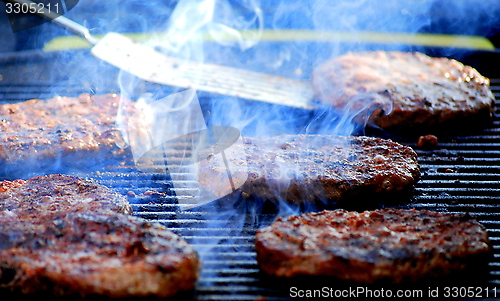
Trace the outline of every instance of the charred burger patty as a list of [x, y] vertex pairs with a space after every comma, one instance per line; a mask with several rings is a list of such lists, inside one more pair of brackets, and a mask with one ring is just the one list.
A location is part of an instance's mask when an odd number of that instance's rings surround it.
[[[254, 196], [268, 200], [284, 200], [294, 203], [322, 201], [337, 201], [370, 194], [377, 194], [381, 196], [388, 196], [412, 191], [420, 176], [420, 172], [416, 153], [409, 147], [384, 139], [377, 138], [318, 135], [283, 135], [275, 137], [244, 138], [241, 149], [234, 149], [229, 151], [246, 154], [246, 159], [241, 162], [231, 162], [231, 174], [235, 175], [247, 173], [248, 177], [240, 188], [243, 196]], [[204, 185], [215, 191], [226, 191], [222, 177], [226, 175], [226, 171], [221, 169], [220, 165], [212, 164], [208, 161], [201, 168], [199, 179]], [[228, 154], [228, 160], [232, 159]]]
[[[312, 84], [319, 98], [348, 114], [353, 115], [359, 123], [366, 123], [386, 129], [390, 128], [399, 130], [407, 128], [420, 129], [441, 129], [443, 125], [478, 125], [485, 125], [491, 123], [493, 112], [494, 97], [489, 87], [489, 80], [480, 74], [473, 68], [451, 59], [430, 57], [420, 53], [389, 51], [375, 51], [373, 52], [347, 53], [327, 61], [316, 68], [312, 77]], [[450, 127], [453, 131], [457, 127]]]
[[471, 259], [477, 259], [492, 250], [485, 228], [467, 215], [441, 213], [423, 210], [385, 209], [359, 213], [340, 210], [311, 213], [279, 219], [269, 226], [258, 230], [255, 243], [258, 263], [263, 270], [272, 275], [283, 277], [292, 277], [298, 275], [326, 275], [366, 283], [381, 281], [396, 283], [419, 280], [429, 276], [435, 277], [448, 274], [458, 270], [462, 270], [475, 263]]
[[41, 214], [47, 216], [53, 213], [64, 212], [68, 213], [73, 212], [79, 212], [86, 213], [90, 212], [101, 213], [115, 212], [126, 214], [132, 214], [132, 209], [126, 198], [122, 195], [108, 188], [93, 181], [74, 176], [54, 174], [40, 177], [36, 177], [26, 180], [4, 181], [0, 181], [0, 211], [4, 214], [9, 214], [23, 220], [27, 214], [37, 216]]
[[77, 97], [57, 97], [49, 99], [34, 99], [18, 103], [0, 105], [0, 166], [0, 174], [6, 174], [10, 177], [17, 176], [23, 178], [25, 174], [51, 170], [56, 171], [60, 168], [75, 169], [92, 166], [110, 160], [122, 160], [129, 157], [126, 151], [117, 147], [116, 143], [122, 140], [116, 124], [118, 109], [121, 101], [125, 112], [130, 115], [136, 111], [131, 102], [115, 94], [96, 96], [83, 94]]
[[58, 296], [75, 294], [80, 296], [99, 295], [114, 297], [153, 296], [162, 297], [171, 296], [178, 292], [192, 289], [198, 277], [199, 263], [196, 252], [181, 238], [157, 223], [151, 223], [142, 219], [121, 214], [71, 213], [63, 213], [54, 214], [51, 219], [33, 219], [16, 223], [4, 215], [1, 216], [0, 271], [1, 286], [21, 293], [47, 292]]
[[125, 197], [99, 184], [78, 177], [61, 175], [50, 175], [31, 179], [0, 182], [0, 287], [16, 292], [27, 293], [44, 292], [56, 295], [101, 295], [111, 297], [155, 296], [164, 297], [173, 295], [180, 291], [192, 289], [198, 277], [200, 263], [197, 254], [187, 242], [161, 225], [127, 215], [133, 212]]

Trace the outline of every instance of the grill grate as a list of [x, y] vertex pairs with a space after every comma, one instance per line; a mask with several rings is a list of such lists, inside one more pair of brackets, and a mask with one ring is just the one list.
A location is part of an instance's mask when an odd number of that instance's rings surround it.
[[500, 286], [500, 179], [500, 116], [500, 79], [491, 79], [491, 88], [496, 98], [494, 119], [493, 126], [479, 134], [440, 139], [440, 149], [433, 151], [417, 150], [423, 175], [422, 180], [418, 183], [411, 206], [418, 209], [430, 209], [451, 212], [469, 213], [478, 219], [488, 230], [491, 240], [494, 245], [494, 256], [489, 265], [491, 276], [483, 285], [493, 287]]
[[[187, 210], [177, 203], [178, 198], [193, 198], [194, 184], [186, 180], [184, 188], [172, 188], [168, 174], [159, 173], [142, 173], [129, 166], [120, 166], [110, 170], [84, 174], [123, 194], [128, 195], [137, 216], [161, 222], [175, 232], [181, 235], [197, 249], [203, 260], [201, 276], [192, 297], [198, 300], [289, 300], [289, 284], [281, 285], [260, 272], [256, 262], [253, 241], [256, 229], [273, 221], [276, 216], [272, 213], [264, 213], [244, 202], [232, 199], [222, 200], [197, 209]], [[500, 287], [500, 193], [500, 108], [500, 101], [497, 101], [493, 127], [476, 134], [453, 137], [440, 137], [439, 150], [417, 150], [422, 171], [422, 177], [408, 206], [416, 208], [450, 212], [468, 212], [477, 218], [489, 231], [494, 247], [494, 255], [489, 264], [489, 276], [480, 283], [485, 288]], [[21, 84], [0, 86], [0, 101], [17, 101], [37, 97], [52, 97], [44, 85]], [[492, 88], [496, 97], [500, 99], [500, 79], [492, 81]], [[83, 91], [77, 87], [67, 87], [67, 93], [76, 95]], [[415, 143], [404, 143], [415, 148]]]
[[[289, 299], [287, 286], [281, 287], [260, 272], [256, 262], [253, 241], [256, 230], [261, 226], [269, 223], [276, 217], [272, 214], [252, 214], [253, 210], [242, 205], [235, 212], [213, 209], [190, 211], [178, 211], [178, 204], [155, 202], [154, 203], [133, 205], [137, 216], [157, 220], [171, 228], [175, 232], [182, 235], [199, 250], [204, 262], [201, 277], [193, 296], [199, 300], [255, 300], [264, 295], [267, 300], [275, 300]], [[494, 247], [495, 253], [489, 264], [489, 273], [490, 277], [481, 282], [481, 286], [493, 288], [500, 285], [500, 207], [498, 203], [500, 199], [500, 119], [497, 109], [493, 127], [479, 134], [455, 137], [440, 137], [440, 148], [433, 151], [417, 150], [423, 174], [408, 207], [441, 211], [463, 213], [468, 212], [477, 218], [488, 230]], [[500, 86], [493, 86], [496, 96], [500, 96]], [[417, 149], [414, 143], [405, 143]], [[183, 192], [176, 191], [179, 197]], [[500, 85], [500, 81], [494, 81]]]

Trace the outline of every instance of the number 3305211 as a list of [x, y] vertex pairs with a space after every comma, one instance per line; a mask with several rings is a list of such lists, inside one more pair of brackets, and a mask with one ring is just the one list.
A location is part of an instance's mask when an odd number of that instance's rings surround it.
[[[37, 13], [42, 14], [46, 12], [46, 10], [54, 12], [59, 14], [59, 5], [58, 3], [51, 5], [50, 3], [46, 5], [42, 3], [12, 3], [8, 2], [7, 4], [6, 2], [6, 11], [8, 14], [15, 13], [15, 14], [22, 13]], [[46, 9], [45, 11], [44, 8]]]

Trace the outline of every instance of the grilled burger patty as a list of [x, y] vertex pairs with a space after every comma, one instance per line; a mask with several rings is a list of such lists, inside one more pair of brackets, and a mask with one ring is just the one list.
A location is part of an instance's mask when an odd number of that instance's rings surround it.
[[15, 216], [20, 220], [25, 219], [27, 215], [33, 215], [38, 218], [41, 215], [46, 216], [60, 212], [79, 212], [83, 213], [92, 212], [101, 213], [114, 212], [126, 214], [132, 214], [132, 209], [127, 199], [122, 195], [102, 185], [98, 184], [93, 181], [74, 176], [62, 175], [57, 174], [39, 177], [35, 177], [28, 180], [0, 181], [0, 212], [5, 215]]
[[[122, 160], [129, 157], [128, 153], [116, 145], [122, 138], [115, 123], [120, 99], [119, 95], [113, 94], [98, 96], [83, 94], [77, 97], [57, 97], [50, 99], [34, 99], [19, 103], [6, 104], [0, 105], [0, 167], [0, 171], [10, 176], [14, 174], [20, 177], [26, 173], [31, 172], [44, 171], [51, 168], [57, 171], [59, 167], [72, 168], [78, 168], [91, 166], [112, 159]], [[122, 98], [124, 110], [132, 115], [135, 110], [131, 102]]]
[[2, 215], [0, 219], [0, 287], [8, 288], [16, 292], [28, 293], [47, 292], [57, 296], [74, 294], [84, 296], [96, 294], [111, 297], [127, 297], [150, 296], [164, 297], [171, 296], [178, 292], [192, 289], [198, 277], [199, 269], [199, 261], [196, 253], [187, 242], [158, 223], [151, 223], [143, 219], [116, 213], [99, 214], [93, 213], [60, 213], [53, 215], [51, 219], [33, 219], [21, 223]]
[[[378, 138], [317, 135], [283, 135], [275, 137], [244, 138], [243, 149], [234, 149], [230, 152], [246, 153], [246, 162], [232, 162], [230, 170], [233, 177], [243, 177], [239, 174], [248, 173], [248, 178], [240, 188], [243, 196], [255, 196], [268, 200], [284, 200], [294, 203], [326, 201], [337, 201], [374, 193], [383, 196], [394, 195], [411, 191], [420, 176], [420, 172], [416, 153], [410, 148], [388, 140]], [[227, 172], [209, 161], [200, 167], [199, 179], [203, 186], [213, 189], [216, 196], [219, 191], [226, 191], [223, 179]], [[232, 160], [228, 150], [228, 160]]]
[[258, 262], [262, 270], [272, 275], [284, 277], [292, 277], [298, 275], [326, 275], [366, 283], [381, 281], [396, 283], [419, 280], [429, 276], [438, 276], [448, 274], [475, 264], [474, 260], [492, 251], [487, 233], [484, 227], [467, 215], [441, 213], [424, 210], [396, 209], [384, 209], [360, 213], [341, 210], [318, 212], [278, 219], [271, 225], [257, 231], [255, 244]]
[[23, 293], [48, 292], [54, 295], [76, 294], [82, 296], [95, 294], [113, 297], [153, 296], [164, 297], [193, 288], [199, 272], [199, 261], [196, 253], [184, 240], [160, 225], [127, 215], [133, 212], [125, 197], [95, 182], [72, 176], [58, 175], [48, 175], [27, 180], [5, 181], [0, 182], [0, 287]]
[[451, 59], [430, 57], [420, 53], [375, 51], [373, 52], [349, 53], [324, 62], [313, 71], [312, 83], [317, 95], [320, 99], [353, 116], [358, 123], [365, 123], [386, 129], [423, 128], [434, 128], [438, 125], [465, 125], [470, 126], [476, 124], [484, 125], [491, 122], [493, 113], [494, 97], [489, 87], [489, 80], [481, 75], [473, 68]]

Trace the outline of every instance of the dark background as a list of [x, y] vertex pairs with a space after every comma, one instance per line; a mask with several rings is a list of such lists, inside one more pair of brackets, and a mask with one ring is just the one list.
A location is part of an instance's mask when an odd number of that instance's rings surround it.
[[[356, 30], [377, 31], [458, 34], [483, 36], [490, 39], [498, 49], [500, 45], [500, 2], [475, 0], [471, 1], [455, 0], [426, 1], [422, 0], [390, 1], [343, 1], [353, 5], [339, 5], [337, 1], [297, 1], [293, 0], [281, 1], [253, 1], [243, 0], [226, 2], [230, 3], [235, 11], [243, 14], [248, 13], [248, 8], [255, 5], [262, 9], [265, 28], [277, 28], [310, 29], [315, 28], [348, 31]], [[91, 33], [104, 33], [108, 31], [129, 32], [156, 31], [164, 28], [173, 9], [179, 0], [155, 1], [80, 0], [74, 9], [66, 15], [91, 29]], [[0, 52], [9, 52], [41, 48], [54, 37], [69, 34], [65, 30], [51, 24], [45, 24], [16, 33], [12, 33], [5, 10], [5, 4], [0, 0]], [[321, 11], [326, 11], [321, 6], [328, 6], [330, 10], [337, 10], [330, 19], [321, 20]], [[352, 14], [359, 14], [356, 19]]]

